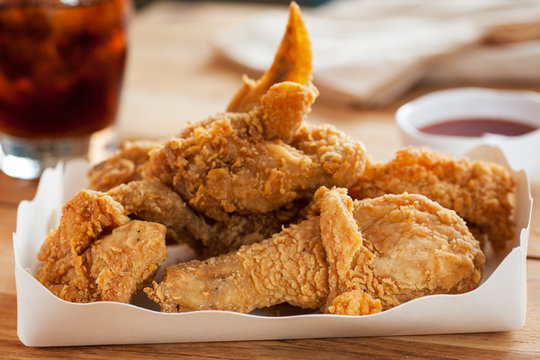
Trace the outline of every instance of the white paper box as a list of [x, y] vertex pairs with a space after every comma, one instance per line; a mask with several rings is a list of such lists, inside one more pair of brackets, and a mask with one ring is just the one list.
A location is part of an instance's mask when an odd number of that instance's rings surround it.
[[[516, 234], [511, 246], [505, 254], [496, 256], [488, 251], [486, 267], [481, 285], [474, 291], [457, 295], [435, 295], [419, 298], [378, 314], [363, 316], [326, 315], [318, 313], [277, 317], [265, 315], [244, 314], [222, 311], [203, 311], [175, 314], [163, 313], [139, 306], [108, 302], [80, 304], [63, 301], [52, 294], [32, 276], [38, 266], [37, 253], [49, 229], [57, 225], [62, 206], [77, 191], [86, 186], [85, 174], [88, 164], [81, 162], [69, 162], [65, 169], [60, 165], [55, 169], [48, 169], [43, 175], [34, 201], [24, 201], [19, 204], [14, 245], [19, 339], [27, 346], [54, 346], [217, 341], [400, 335], [504, 331], [520, 328], [525, 323], [526, 305], [526, 258], [532, 200], [528, 180], [524, 171], [512, 172], [516, 183]], [[493, 161], [508, 166], [499, 148], [482, 146], [469, 153], [470, 158]], [[170, 263], [188, 257], [183, 246], [171, 249]], [[143, 305], [151, 302], [138, 301]]]

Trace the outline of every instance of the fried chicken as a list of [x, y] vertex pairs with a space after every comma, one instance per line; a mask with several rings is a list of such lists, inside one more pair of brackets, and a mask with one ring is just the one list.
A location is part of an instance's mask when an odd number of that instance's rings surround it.
[[126, 214], [139, 219], [160, 223], [167, 227], [167, 238], [172, 241], [180, 243], [187, 243], [203, 258], [214, 256], [238, 249], [240, 246], [261, 241], [279, 231], [283, 225], [294, 220], [302, 207], [301, 203], [292, 203], [273, 212], [262, 214], [232, 215], [225, 221], [213, 221], [191, 210], [177, 193], [156, 179], [134, 181], [120, 185], [106, 192], [124, 207]]
[[285, 302], [304, 308], [320, 309], [329, 313], [362, 315], [384, 310], [421, 296], [442, 293], [463, 293], [479, 285], [485, 259], [478, 242], [470, 233], [462, 219], [453, 211], [445, 208], [423, 196], [410, 194], [390, 195], [353, 202], [346, 194], [345, 190], [320, 190], [316, 193], [313, 214], [301, 223], [287, 227], [283, 231], [260, 243], [244, 246], [235, 252], [201, 261], [196, 260], [167, 267], [162, 282], [144, 290], [166, 312], [178, 312], [213, 309], [243, 312]]
[[485, 234], [495, 250], [500, 252], [513, 237], [513, 207], [511, 200], [515, 185], [508, 170], [496, 164], [482, 161], [471, 161], [466, 158], [455, 160], [450, 156], [420, 148], [408, 147], [398, 151], [395, 158], [387, 163], [374, 163], [368, 162], [356, 185], [351, 188], [350, 193], [353, 198], [360, 199], [375, 197], [388, 193], [398, 194], [403, 192], [416, 193], [424, 195], [445, 207], [456, 211], [468, 224], [473, 232], [479, 234], [480, 241]]
[[147, 180], [139, 180], [120, 185], [112, 189], [107, 192], [112, 198], [124, 207], [126, 214], [142, 220], [161, 223], [167, 227], [167, 238], [175, 242], [182, 243], [186, 243], [196, 250], [199, 245], [199, 241], [202, 243], [208, 243], [213, 236], [212, 230], [203, 217], [191, 210], [177, 193], [156, 179], [151, 179]]
[[93, 166], [89, 171], [87, 175], [89, 180], [89, 188], [95, 190], [102, 191], [106, 191], [118, 185], [143, 178], [142, 170], [149, 157], [148, 152], [159, 145], [157, 141], [143, 140], [124, 143], [118, 153], [103, 161]]
[[144, 288], [150, 298], [159, 304], [163, 312], [180, 312], [211, 309], [235, 311], [247, 313], [251, 310], [285, 302], [305, 308], [318, 308], [323, 305], [327, 294], [327, 268], [324, 249], [321, 242], [317, 218], [313, 218], [296, 225], [292, 225], [274, 236], [269, 240], [242, 247], [238, 251], [200, 261], [196, 260], [167, 267], [161, 284], [154, 283], [154, 289]]
[[159, 149], [153, 150], [145, 170], [145, 174], [156, 177], [173, 188], [195, 210], [214, 220], [225, 221], [231, 216], [258, 213], [269, 213], [298, 199], [311, 199], [315, 191], [322, 185], [346, 187], [350, 186], [363, 170], [366, 155], [362, 144], [329, 126], [314, 126], [302, 123], [319, 92], [311, 82], [311, 44], [297, 5], [291, 2], [288, 26], [273, 63], [266, 73], [257, 82], [244, 77], [244, 85], [230, 102], [226, 113], [216, 115], [189, 127], [176, 138], [169, 140]]
[[106, 190], [123, 205], [131, 216], [144, 220], [160, 222], [168, 227], [168, 239], [186, 242], [205, 257], [234, 250], [243, 245], [263, 240], [298, 218], [303, 205], [310, 201], [318, 186], [350, 186], [362, 171], [365, 160], [365, 151], [362, 144], [329, 126], [313, 126], [302, 123], [319, 92], [311, 83], [311, 44], [297, 5], [293, 3], [290, 8], [289, 24], [273, 64], [259, 81], [247, 80], [229, 105], [228, 112], [216, 115], [190, 126], [175, 137], [159, 145], [151, 143], [146, 146], [128, 147], [106, 161], [94, 167], [89, 173], [91, 188]]
[[[471, 229], [488, 235], [497, 251], [511, 235], [511, 207], [508, 197], [514, 186], [506, 170], [491, 164], [450, 159], [418, 150], [404, 150], [389, 164], [371, 164], [362, 143], [328, 125], [315, 126], [303, 122], [319, 92], [311, 82], [311, 44], [297, 4], [291, 3], [287, 29], [270, 69], [257, 82], [244, 76], [244, 83], [225, 111], [188, 127], [177, 136], [163, 142], [143, 141], [126, 144], [116, 155], [93, 167], [88, 173], [91, 190], [83, 190], [65, 205], [59, 227], [50, 232], [37, 257], [42, 262], [35, 277], [58, 297], [73, 302], [110, 301], [128, 302], [148, 283], [167, 256], [165, 239], [188, 243], [203, 259], [167, 267], [163, 280], [144, 290], [166, 313], [211, 309], [245, 312], [285, 302], [307, 309], [319, 309], [325, 313], [360, 315], [376, 313], [423, 295], [465, 292], [479, 286], [485, 259], [478, 242], [452, 207], [472, 223]], [[355, 197], [366, 199], [353, 201], [344, 189], [328, 189], [324, 186], [350, 188]], [[400, 195], [383, 195], [388, 191]]]
[[107, 301], [129, 302], [132, 298], [152, 277], [158, 267], [167, 257], [165, 238], [166, 227], [160, 224], [140, 221], [132, 221], [124, 213], [123, 207], [106, 194], [83, 189], [64, 205], [59, 227], [50, 231], [38, 254], [38, 260], [43, 262], [37, 271], [36, 278], [53, 293], [64, 300], [76, 302]]
[[[161, 149], [152, 151], [146, 173], [151, 174], [170, 184], [192, 208], [215, 220], [226, 221], [230, 213], [266, 213], [277, 209], [297, 199], [311, 198], [320, 185], [350, 187], [363, 170], [366, 157], [363, 145], [330, 126], [313, 126], [302, 123], [302, 119], [314, 98], [316, 92], [312, 86], [289, 83], [281, 83], [273, 86], [261, 100], [261, 105], [246, 113], [239, 114], [229, 113], [221, 114], [212, 121], [192, 130], [188, 137], [172, 139], [166, 142]], [[289, 106], [278, 105], [290, 102], [296, 103]], [[266, 101], [267, 97], [277, 98]]]
[[[276, 54], [272, 65], [259, 81], [252, 80], [244, 76], [244, 83], [227, 107], [227, 113], [247, 113], [263, 101], [269, 111], [262, 115], [266, 116], [265, 129], [268, 138], [283, 138], [292, 135], [300, 123], [298, 116], [302, 116], [307, 113], [312, 102], [310, 98], [317, 95], [316, 89], [310, 85], [307, 94], [297, 90], [297, 84], [306, 85], [311, 78], [312, 65], [311, 46], [308, 33], [301, 17], [298, 5], [293, 2], [290, 6], [290, 12], [288, 24], [280, 46]], [[145, 178], [142, 170], [148, 159], [148, 153], [158, 146], [159, 142], [142, 140], [134, 142], [127, 142], [117, 154], [94, 166], [89, 172], [90, 188], [95, 190], [106, 191], [118, 185]], [[207, 118], [189, 127], [181, 132], [177, 137], [184, 138], [192, 136], [194, 128], [206, 127], [221, 116]], [[153, 175], [160, 174], [164, 178], [168, 173], [160, 168], [152, 170]], [[153, 165], [165, 165], [164, 161], [153, 163]], [[293, 98], [296, 96], [307, 97], [307, 100]], [[270, 88], [275, 84], [281, 83], [278, 87]], [[292, 96], [282, 96], [288, 92]], [[165, 183], [172, 183], [170, 179]]]

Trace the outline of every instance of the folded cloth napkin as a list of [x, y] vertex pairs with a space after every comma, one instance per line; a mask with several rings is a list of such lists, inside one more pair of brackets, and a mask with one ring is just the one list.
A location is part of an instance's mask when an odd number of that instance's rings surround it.
[[[321, 98], [354, 106], [374, 107], [387, 104], [405, 92], [422, 78], [439, 81], [457, 80], [492, 81], [525, 80], [540, 81], [540, 0], [458, 0], [446, 1], [412, 0], [386, 1], [374, 0], [337, 0], [313, 10], [304, 9], [303, 14], [312, 42], [314, 74], [314, 82], [320, 88]], [[215, 35], [213, 43], [218, 52], [233, 62], [255, 71], [264, 71], [270, 65], [284, 30], [287, 17], [285, 10], [269, 12], [221, 31]]]

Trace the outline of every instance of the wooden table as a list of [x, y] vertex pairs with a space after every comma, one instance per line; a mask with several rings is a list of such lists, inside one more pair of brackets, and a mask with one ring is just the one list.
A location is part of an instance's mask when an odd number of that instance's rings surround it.
[[[126, 358], [147, 359], [171, 357], [180, 358], [221, 358], [234, 359], [263, 358], [309, 358], [314, 359], [335, 357], [352, 358], [368, 357], [383, 358], [496, 358], [509, 357], [513, 359], [540, 357], [540, 205], [537, 201], [534, 207], [527, 264], [528, 280], [528, 309], [526, 325], [521, 329], [512, 332], [447, 335], [269, 341], [245, 342], [110, 346], [66, 348], [27, 348], [19, 341], [16, 334], [16, 296], [12, 236], [16, 222], [16, 208], [19, 201], [33, 198], [38, 181], [14, 180], [0, 173], [0, 256], [2, 267], [0, 276], [0, 358], [56, 358], [83, 359]], [[241, 82], [239, 72], [215, 56], [209, 42], [214, 31], [233, 22], [272, 7], [258, 4], [198, 3], [160, 3], [151, 6], [135, 16], [132, 25], [132, 43], [123, 102], [119, 123], [124, 138], [150, 137], [166, 137], [174, 134], [189, 121], [195, 121], [222, 110]], [[387, 107], [375, 110], [354, 110], [334, 107], [323, 103], [316, 103], [309, 119], [313, 122], [330, 122], [363, 141], [372, 157], [378, 160], [390, 159], [400, 145], [399, 134], [392, 117], [398, 106], [419, 95], [442, 88], [421, 84], [408, 94]], [[540, 91], [540, 85], [499, 84], [495, 87]], [[535, 199], [540, 199], [540, 175], [532, 179], [532, 192]]]

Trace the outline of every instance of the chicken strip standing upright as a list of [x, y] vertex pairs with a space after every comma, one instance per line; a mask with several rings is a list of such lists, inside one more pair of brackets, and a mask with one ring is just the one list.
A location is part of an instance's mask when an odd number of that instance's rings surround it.
[[485, 259], [478, 242], [470, 233], [462, 219], [453, 211], [445, 208], [423, 196], [410, 194], [392, 195], [352, 202], [343, 190], [320, 189], [315, 196], [314, 213], [320, 209], [320, 215], [311, 215], [301, 223], [289, 227], [260, 243], [242, 247], [239, 251], [201, 261], [196, 260], [167, 267], [162, 282], [144, 290], [165, 312], [172, 312], [213, 309], [243, 312], [284, 302], [305, 308], [318, 309], [332, 313], [362, 315], [384, 310], [421, 296], [442, 293], [461, 293], [474, 289], [480, 281]]

